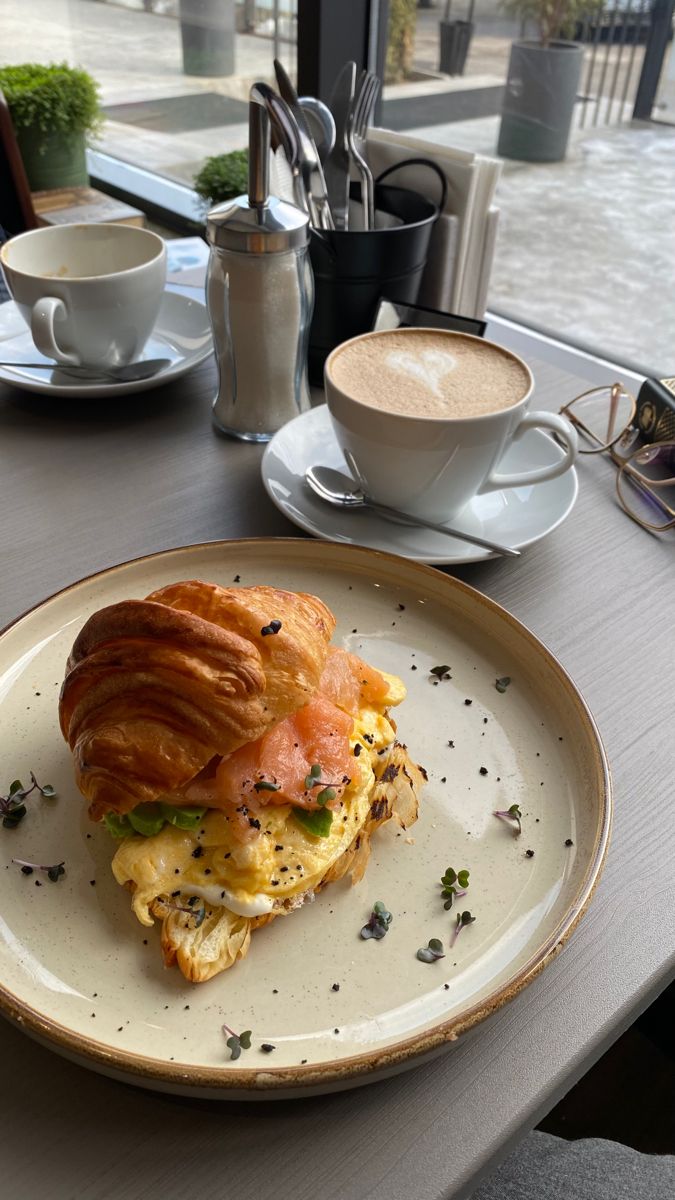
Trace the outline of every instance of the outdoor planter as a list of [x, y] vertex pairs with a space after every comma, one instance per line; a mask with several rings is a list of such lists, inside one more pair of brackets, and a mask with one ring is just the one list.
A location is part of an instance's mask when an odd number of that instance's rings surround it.
[[470, 0], [466, 20], [456, 19], [450, 20], [451, 0], [447, 0], [444, 19], [439, 22], [439, 41], [440, 57], [439, 68], [440, 72], [452, 76], [463, 76], [474, 29], [473, 17], [475, 0]]
[[552, 162], [562, 160], [565, 156], [582, 66], [583, 50], [575, 42], [552, 41], [546, 46], [530, 41], [516, 42], [512, 45], [502, 110], [502, 115], [497, 151], [502, 157], [533, 162]]
[[19, 148], [31, 190], [36, 191], [83, 186], [88, 186], [89, 180], [86, 159], [86, 140], [84, 131], [43, 133], [38, 127], [26, 127], [16, 131]]
[[184, 73], [197, 76], [222, 76], [233, 75], [235, 68], [234, 48], [235, 44], [235, 0], [180, 0], [179, 11]]
[[95, 135], [101, 122], [97, 83], [87, 72], [64, 64], [40, 64], [30, 63], [0, 67], [0, 85], [8, 105], [19, 148], [31, 190], [39, 191], [88, 185], [86, 143], [87, 135]]

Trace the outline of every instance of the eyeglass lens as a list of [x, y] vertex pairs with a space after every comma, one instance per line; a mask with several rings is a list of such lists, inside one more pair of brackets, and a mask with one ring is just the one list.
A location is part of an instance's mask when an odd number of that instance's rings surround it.
[[675, 443], [658, 443], [643, 447], [631, 456], [619, 472], [617, 483], [619, 495], [626, 509], [642, 523], [654, 529], [665, 529], [675, 523]]
[[617, 383], [591, 391], [573, 401], [563, 410], [577, 429], [582, 443], [579, 448], [581, 453], [597, 452], [613, 445], [631, 423], [635, 409], [634, 398]]

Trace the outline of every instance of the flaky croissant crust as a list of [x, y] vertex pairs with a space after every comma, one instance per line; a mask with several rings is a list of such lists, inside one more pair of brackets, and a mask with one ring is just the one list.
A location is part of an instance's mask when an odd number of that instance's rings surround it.
[[216, 755], [225, 755], [262, 736], [271, 727], [306, 703], [318, 687], [336, 620], [319, 598], [269, 587], [227, 588], [200, 581], [185, 581], [159, 589], [143, 600], [128, 600], [101, 609], [88, 620], [77, 637], [69, 657], [59, 703], [60, 727], [74, 754], [77, 786], [90, 803], [90, 814], [97, 820], [109, 810], [122, 813], [186, 784]]

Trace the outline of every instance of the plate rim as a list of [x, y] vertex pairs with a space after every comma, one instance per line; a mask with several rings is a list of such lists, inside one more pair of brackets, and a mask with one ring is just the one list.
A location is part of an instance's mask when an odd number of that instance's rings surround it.
[[[176, 380], [205, 361], [213, 351], [213, 339], [207, 339], [203, 347], [192, 356], [173, 363], [169, 369], [147, 379], [127, 382], [87, 383], [78, 386], [58, 385], [24, 376], [8, 376], [6, 372], [11, 372], [11, 364], [0, 368], [0, 383], [24, 392], [57, 398], [81, 399], [99, 399], [152, 390]], [[167, 283], [163, 292], [162, 303], [168, 294], [190, 304], [198, 304], [206, 314], [205, 328], [209, 328], [208, 309], [204, 298], [200, 296], [189, 296], [177, 289], [180, 285]], [[14, 303], [11, 297], [6, 303]], [[158, 322], [151, 333], [152, 338]]]
[[139, 563], [159, 560], [182, 553], [235, 547], [245, 554], [247, 546], [259, 552], [267, 548], [315, 548], [331, 555], [355, 555], [371, 573], [373, 556], [393, 566], [399, 564], [463, 594], [508, 623], [543, 656], [567, 690], [590, 735], [595, 778], [600, 785], [598, 823], [587, 868], [564, 915], [525, 963], [512, 975], [480, 1001], [452, 1017], [437, 1022], [434, 1027], [406, 1037], [390, 1045], [338, 1060], [288, 1067], [228, 1068], [173, 1062], [127, 1051], [73, 1031], [14, 995], [0, 979], [0, 1012], [25, 1032], [91, 1067], [135, 1078], [140, 1083], [198, 1094], [207, 1090], [223, 1099], [241, 1098], [242, 1092], [261, 1099], [272, 1099], [294, 1089], [300, 1093], [362, 1084], [385, 1070], [401, 1069], [438, 1051], [503, 1007], [531, 982], [561, 953], [591, 902], [605, 864], [613, 820], [612, 780], [606, 752], [595, 718], [577, 685], [549, 647], [522, 621], [497, 602], [469, 584], [428, 565], [388, 551], [318, 539], [253, 537], [211, 540], [172, 547], [127, 559], [82, 577], [46, 596], [0, 629], [0, 640], [34, 613], [78, 587]]
[[[282, 507], [269, 484], [269, 472], [266, 465], [271, 461], [275, 441], [292, 424], [307, 418], [319, 410], [328, 410], [324, 401], [305, 412], [299, 414], [279, 430], [267, 444], [261, 459], [260, 469], [262, 482], [268, 497], [285, 518], [316, 539], [346, 545], [365, 545], [359, 541], [334, 538], [323, 529], [317, 535], [310, 520], [299, 520], [291, 514], [286, 506]], [[426, 554], [422, 551], [400, 556], [423, 564], [441, 566], [461, 565], [488, 562], [502, 557], [488, 550], [484, 551], [467, 543], [466, 553], [452, 555]], [[569, 504], [544, 533], [513, 543], [514, 549], [524, 550], [544, 539], [556, 530], [570, 515], [578, 498], [579, 482], [577, 470], [573, 465], [559, 480], [569, 476], [572, 482], [572, 489]], [[396, 550], [387, 550], [380, 547], [371, 547], [379, 552], [396, 554]], [[545, 435], [543, 430], [535, 430], [531, 432]]]

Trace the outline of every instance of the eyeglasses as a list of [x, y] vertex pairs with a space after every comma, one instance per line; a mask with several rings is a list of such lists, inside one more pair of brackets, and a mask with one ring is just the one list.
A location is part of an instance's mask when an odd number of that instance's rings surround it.
[[609, 453], [618, 468], [616, 484], [618, 499], [628, 515], [644, 528], [660, 533], [675, 526], [675, 442], [669, 441], [638, 445], [640, 431], [632, 425], [636, 411], [636, 400], [621, 384], [616, 383], [585, 392], [559, 409], [575, 428], [585, 444], [579, 447], [579, 454]]

